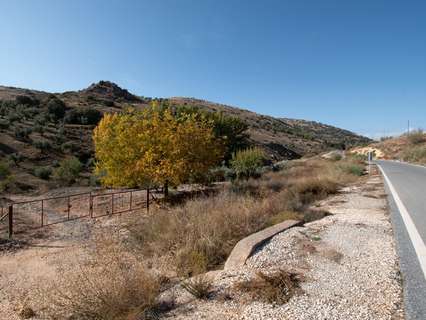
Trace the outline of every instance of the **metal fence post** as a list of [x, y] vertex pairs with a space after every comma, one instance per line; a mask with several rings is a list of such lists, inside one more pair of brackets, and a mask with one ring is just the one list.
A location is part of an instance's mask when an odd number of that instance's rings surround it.
[[9, 205], [8, 212], [8, 231], [9, 239], [12, 239], [13, 235], [13, 205]]
[[93, 200], [91, 192], [90, 191], [89, 198], [89, 212], [90, 218], [93, 218]]
[[150, 200], [149, 198], [150, 190], [151, 189], [147, 188], [147, 195], [146, 193], [147, 199], [146, 198], [147, 206], [147, 212], [149, 213]]
[[44, 221], [44, 200], [41, 200], [41, 227], [43, 227]]
[[110, 212], [111, 216], [114, 212], [114, 193], [112, 193], [111, 198], [111, 214]]
[[71, 206], [70, 202], [70, 198], [68, 195], [67, 200], [67, 220], [71, 219], [70, 218], [70, 212]]

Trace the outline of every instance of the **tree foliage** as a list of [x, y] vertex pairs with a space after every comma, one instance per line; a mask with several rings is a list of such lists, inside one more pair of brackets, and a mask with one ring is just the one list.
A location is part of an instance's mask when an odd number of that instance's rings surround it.
[[238, 117], [226, 116], [221, 112], [210, 112], [204, 111], [199, 108], [190, 106], [184, 106], [180, 105], [175, 107], [177, 116], [181, 114], [194, 114], [199, 118], [203, 118], [207, 119], [213, 123], [213, 130], [215, 137], [223, 142], [225, 148], [224, 153], [224, 159], [227, 163], [232, 158], [232, 154], [239, 150], [249, 147], [249, 137], [247, 133], [248, 125]]
[[252, 177], [258, 176], [266, 158], [263, 150], [259, 148], [254, 147], [249, 149], [241, 150], [233, 154], [232, 160], [231, 161], [231, 165], [236, 174], [239, 179], [243, 178], [246, 179]]
[[94, 139], [96, 159], [96, 173], [101, 177], [102, 184], [112, 186], [127, 186], [131, 187], [153, 185], [177, 185], [186, 181], [192, 177], [205, 173], [211, 167], [219, 162], [223, 154], [222, 144], [214, 137], [212, 122], [206, 119], [201, 119], [194, 114], [182, 113], [178, 116], [169, 108], [163, 108], [154, 105], [141, 111], [129, 110], [120, 114], [106, 114], [95, 129], [93, 139]]

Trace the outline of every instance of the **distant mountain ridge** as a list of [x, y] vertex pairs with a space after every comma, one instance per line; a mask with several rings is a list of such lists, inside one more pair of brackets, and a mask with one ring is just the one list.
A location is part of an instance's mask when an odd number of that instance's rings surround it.
[[[152, 102], [153, 98], [137, 96], [109, 81], [99, 81], [82, 90], [59, 93], [51, 93], [28, 89], [0, 86], [0, 157], [4, 158], [14, 154], [20, 154], [23, 163], [16, 170], [17, 175], [22, 177], [23, 181], [34, 179], [33, 168], [49, 165], [72, 154], [77, 156], [84, 162], [93, 158], [93, 149], [91, 137], [93, 126], [105, 112], [121, 112], [124, 108], [131, 106], [137, 109], [146, 107]], [[272, 160], [292, 159], [315, 154], [338, 148], [346, 148], [371, 142], [371, 140], [346, 130], [311, 121], [272, 117], [239, 108], [193, 98], [173, 97], [159, 99], [173, 105], [183, 105], [195, 107], [211, 112], [221, 112], [225, 115], [238, 117], [247, 123], [251, 142], [265, 150]], [[62, 120], [53, 121], [47, 114], [56, 108], [62, 105], [65, 109]]]

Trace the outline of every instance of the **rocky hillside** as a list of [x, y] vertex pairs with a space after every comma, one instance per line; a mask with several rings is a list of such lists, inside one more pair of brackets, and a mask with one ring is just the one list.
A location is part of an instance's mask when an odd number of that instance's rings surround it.
[[[39, 179], [34, 173], [37, 168], [57, 165], [58, 161], [70, 155], [75, 155], [89, 168], [92, 162], [93, 152], [91, 137], [92, 130], [104, 112], [118, 112], [129, 106], [142, 109], [151, 103], [151, 98], [137, 96], [109, 81], [101, 81], [82, 90], [59, 93], [50, 93], [32, 90], [0, 86], [0, 159], [12, 159], [15, 163], [13, 170], [18, 184], [21, 189], [47, 185], [47, 181]], [[248, 123], [251, 143], [263, 147], [273, 160], [291, 159], [318, 153], [335, 148], [343, 148], [368, 143], [368, 139], [345, 130], [315, 122], [272, 117], [262, 115], [246, 110], [196, 99], [179, 97], [175, 98], [160, 99], [169, 103], [197, 107], [213, 112], [220, 111], [226, 115], [239, 117]]]

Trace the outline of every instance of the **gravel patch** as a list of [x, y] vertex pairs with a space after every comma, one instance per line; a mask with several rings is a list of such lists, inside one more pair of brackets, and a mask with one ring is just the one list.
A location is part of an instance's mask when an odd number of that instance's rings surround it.
[[[243, 269], [214, 273], [216, 297], [206, 303], [189, 298], [178, 301], [179, 307], [167, 315], [167, 318], [180, 319], [224, 319], [253, 320], [257, 319], [326, 320], [370, 320], [391, 320], [404, 319], [401, 282], [391, 223], [386, 209], [387, 205], [383, 195], [383, 185], [379, 176], [371, 176], [363, 185], [343, 189], [343, 193], [320, 203], [320, 207], [334, 214], [321, 220], [288, 230], [277, 235], [259, 249], [248, 259]], [[292, 297], [286, 305], [274, 305], [247, 300], [242, 294], [234, 290], [234, 284], [254, 277], [257, 271], [265, 271], [284, 269], [303, 274], [304, 280], [301, 284], [302, 292]], [[177, 287], [175, 296], [182, 296]], [[222, 301], [222, 296], [227, 296], [230, 300]]]

